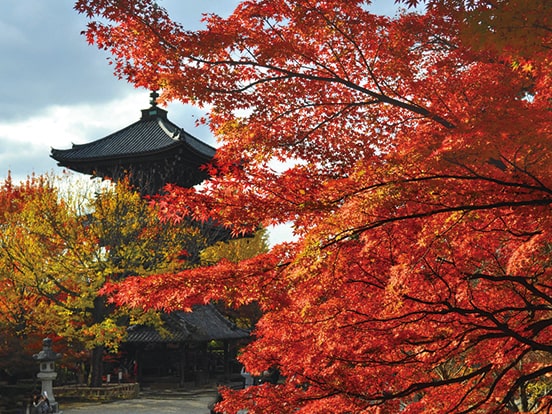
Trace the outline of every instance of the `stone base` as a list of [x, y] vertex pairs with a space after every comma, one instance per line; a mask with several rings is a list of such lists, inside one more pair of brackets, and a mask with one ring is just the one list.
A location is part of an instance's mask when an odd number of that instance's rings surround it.
[[140, 389], [139, 383], [124, 383], [122, 384], [115, 384], [105, 385], [101, 387], [75, 386], [69, 386], [57, 387], [54, 389], [57, 400], [70, 399], [75, 399], [87, 401], [110, 401], [118, 399], [130, 399], [138, 397]]

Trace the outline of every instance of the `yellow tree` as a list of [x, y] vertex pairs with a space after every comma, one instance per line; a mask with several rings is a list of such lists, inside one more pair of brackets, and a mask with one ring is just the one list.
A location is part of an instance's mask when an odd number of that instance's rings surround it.
[[[36, 368], [31, 355], [39, 350], [41, 342], [41, 332], [33, 327], [34, 315], [39, 299], [37, 293], [28, 283], [24, 283], [17, 275], [17, 264], [8, 256], [1, 254], [0, 259], [0, 368], [10, 381], [16, 381], [18, 376], [27, 374]], [[6, 232], [9, 225], [9, 217], [20, 212], [25, 199], [33, 192], [37, 198], [39, 192], [46, 191], [40, 178], [33, 177], [19, 185], [15, 185], [9, 176], [0, 186], [0, 232], [3, 241], [7, 241]]]
[[[19, 206], [11, 211], [4, 211], [0, 239], [0, 287], [3, 298], [9, 298], [8, 306], [3, 306], [0, 310], [3, 321], [12, 325], [11, 331], [17, 338], [23, 338], [30, 333], [53, 334], [65, 339], [70, 346], [76, 349], [84, 347], [91, 351], [91, 385], [101, 385], [103, 353], [105, 349], [116, 350], [125, 335], [127, 323], [147, 320], [156, 321], [155, 314], [113, 307], [99, 292], [107, 281], [118, 280], [129, 275], [143, 275], [186, 267], [186, 262], [180, 259], [181, 248], [192, 240], [196, 243], [201, 239], [198, 231], [184, 224], [178, 225], [160, 221], [157, 209], [125, 183], [101, 188], [93, 192], [67, 190], [64, 195], [49, 179], [41, 178], [25, 184], [29, 190], [8, 206]], [[11, 309], [21, 309], [9, 319]], [[62, 182], [61, 188], [71, 188]]]

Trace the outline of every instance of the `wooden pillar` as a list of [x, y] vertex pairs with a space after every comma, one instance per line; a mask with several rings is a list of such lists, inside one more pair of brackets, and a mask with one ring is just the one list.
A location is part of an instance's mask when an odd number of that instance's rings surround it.
[[136, 382], [138, 383], [142, 383], [142, 378], [143, 358], [142, 345], [140, 344], [136, 346], [135, 361], [137, 368], [134, 373], [135, 374]]
[[229, 381], [231, 376], [230, 352], [230, 346], [229, 341], [225, 341], [223, 342], [224, 350], [224, 377], [226, 381]]
[[187, 362], [186, 364], [187, 352], [187, 347], [185, 343], [181, 343], [179, 349], [179, 374], [180, 376], [179, 385], [182, 389], [183, 388], [185, 384], [186, 376]]

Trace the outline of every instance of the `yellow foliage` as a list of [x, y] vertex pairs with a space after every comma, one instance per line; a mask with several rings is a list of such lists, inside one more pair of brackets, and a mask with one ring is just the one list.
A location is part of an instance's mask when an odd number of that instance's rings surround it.
[[218, 242], [212, 246], [210, 246], [203, 250], [200, 255], [202, 263], [207, 264], [212, 264], [216, 263], [223, 258], [235, 263], [248, 258], [251, 258], [261, 253], [268, 251], [268, 237], [266, 229], [259, 229], [253, 237], [249, 237], [237, 239], [233, 239], [225, 242]]
[[126, 325], [115, 322], [122, 320], [160, 325], [156, 315], [125, 309], [112, 309], [98, 293], [107, 281], [119, 280], [129, 275], [144, 275], [178, 269], [186, 265], [178, 256], [191, 239], [201, 245], [201, 237], [198, 230], [184, 224], [176, 225], [161, 221], [156, 207], [144, 199], [127, 184], [86, 188], [61, 181], [46, 178], [38, 184], [31, 184], [25, 193], [15, 186], [10, 210], [0, 211], [0, 296], [6, 299], [6, 307], [0, 302], [0, 322], [4, 326], [13, 326], [19, 333], [32, 331], [47, 334], [53, 333], [73, 342], [81, 342], [88, 350], [101, 345], [115, 350], [124, 336]]

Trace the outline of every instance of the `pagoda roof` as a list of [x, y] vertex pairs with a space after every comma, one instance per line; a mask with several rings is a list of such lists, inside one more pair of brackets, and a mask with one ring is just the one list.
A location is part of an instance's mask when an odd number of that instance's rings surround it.
[[141, 325], [133, 325], [128, 328], [126, 342], [132, 343], [173, 342], [205, 342], [213, 340], [232, 340], [243, 339], [249, 337], [249, 332], [236, 326], [221, 314], [211, 303], [207, 305], [202, 305], [194, 306], [191, 312], [176, 311], [169, 314], [162, 314], [165, 330], [167, 331], [167, 335], [162, 335], [158, 330], [151, 326]]
[[57, 161], [58, 165], [82, 173], [103, 178], [119, 179], [124, 174], [140, 174], [155, 182], [158, 187], [168, 183], [176, 184], [186, 187], [190, 187], [203, 181], [208, 175], [200, 167], [213, 160], [216, 150], [179, 127], [167, 118], [167, 111], [159, 108], [154, 101], [151, 107], [142, 111], [142, 116], [140, 120], [122, 129], [90, 143], [73, 145], [71, 149], [51, 149], [51, 157]]

